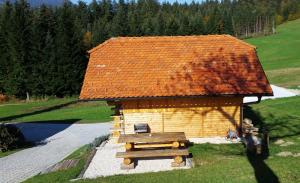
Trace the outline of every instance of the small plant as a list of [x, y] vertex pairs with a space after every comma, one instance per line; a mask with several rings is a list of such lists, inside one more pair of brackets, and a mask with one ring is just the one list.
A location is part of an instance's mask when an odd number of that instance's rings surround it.
[[16, 126], [2, 123], [1, 125], [0, 123], [0, 151], [4, 152], [10, 150], [22, 147], [25, 145], [25, 139], [22, 133]]
[[101, 145], [101, 143], [107, 140], [109, 136], [107, 135], [103, 135], [105, 136], [102, 136], [95, 138], [93, 142], [89, 144], [90, 148], [95, 148]]

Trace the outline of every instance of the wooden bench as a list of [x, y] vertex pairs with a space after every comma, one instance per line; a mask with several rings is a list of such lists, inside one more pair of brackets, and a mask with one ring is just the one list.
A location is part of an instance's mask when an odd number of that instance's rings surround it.
[[134, 168], [133, 162], [133, 158], [139, 158], [158, 157], [174, 157], [174, 161], [172, 164], [173, 167], [182, 166], [184, 165], [183, 156], [188, 156], [189, 154], [188, 150], [186, 149], [160, 149], [158, 150], [149, 150], [137, 151], [117, 152], [116, 157], [117, 158], [124, 158], [123, 162], [124, 164], [123, 168], [121, 167], [122, 169]]

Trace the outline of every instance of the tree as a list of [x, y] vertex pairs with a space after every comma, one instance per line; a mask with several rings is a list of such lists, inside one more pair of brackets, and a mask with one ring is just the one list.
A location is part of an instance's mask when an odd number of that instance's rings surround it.
[[12, 31], [12, 18], [13, 8], [11, 4], [7, 1], [2, 7], [2, 8], [0, 12], [0, 41], [0, 66], [1, 64], [0, 71], [0, 93], [5, 92], [9, 92], [10, 83], [8, 81], [8, 76], [10, 72], [11, 72], [13, 68], [13, 64], [11, 62], [10, 52], [11, 40], [11, 36], [13, 36]]
[[174, 36], [172, 35], [177, 35], [178, 33], [179, 26], [177, 20], [176, 22], [176, 18], [173, 16], [172, 16], [168, 18], [166, 24], [165, 34], [167, 35]]
[[32, 32], [32, 12], [30, 8], [28, 3], [24, 0], [19, 0], [21, 1], [16, 1], [14, 5], [14, 9], [12, 15], [13, 22], [12, 23], [12, 28], [11, 32], [12, 36], [10, 36], [10, 52], [11, 62], [12, 66], [10, 72], [8, 74], [8, 78], [6, 87], [6, 91], [8, 94], [15, 95], [19, 97], [25, 97], [26, 93], [30, 93], [31, 91], [32, 77], [31, 72], [32, 72], [31, 68], [32, 64], [31, 53], [32, 44], [31, 40]]
[[112, 36], [123, 36], [127, 35], [128, 31], [128, 26], [127, 11], [127, 7], [124, 2], [123, 0], [120, 0], [118, 4], [117, 5], [116, 15], [114, 16], [112, 24]]
[[196, 35], [206, 34], [205, 33], [205, 28], [202, 16], [200, 13], [196, 13], [198, 14], [195, 14], [195, 16], [191, 17], [191, 22], [190, 20], [189, 26], [191, 33], [191, 34]]

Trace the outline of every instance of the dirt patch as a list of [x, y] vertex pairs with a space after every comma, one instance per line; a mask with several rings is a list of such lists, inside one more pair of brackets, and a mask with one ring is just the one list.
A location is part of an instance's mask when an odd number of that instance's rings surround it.
[[281, 139], [279, 139], [275, 141], [274, 144], [284, 147], [292, 145], [296, 144], [295, 143], [291, 141], [285, 141]]
[[287, 142], [286, 142], [282, 144], [279, 145], [283, 147], [289, 146], [294, 144], [294, 142], [289, 141]]
[[279, 139], [275, 141], [274, 144], [279, 145], [285, 143], [285, 141], [281, 139]]
[[286, 157], [290, 156], [295, 157], [300, 157], [300, 153], [293, 153], [288, 151], [284, 151], [276, 154], [277, 156]]
[[283, 151], [285, 152], [281, 152], [275, 155], [279, 156], [284, 157], [290, 156], [293, 156], [293, 153], [288, 151]]

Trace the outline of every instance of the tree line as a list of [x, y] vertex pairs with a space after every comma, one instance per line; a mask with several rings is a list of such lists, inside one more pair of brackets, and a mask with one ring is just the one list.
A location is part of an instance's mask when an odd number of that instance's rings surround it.
[[300, 5], [299, 0], [210, 0], [200, 3], [193, 2], [189, 4], [169, 3], [160, 3], [156, 0], [118, 1], [105, 0], [93, 1], [89, 4], [79, 1], [76, 5], [66, 0], [62, 6], [56, 7], [48, 6], [32, 7], [24, 0], [18, 0], [14, 3], [7, 2], [0, 7], [0, 93], [17, 96], [22, 98], [27, 94], [37, 96], [59, 96], [74, 95], [79, 94], [88, 60], [86, 51], [112, 37], [121, 36], [173, 35], [230, 34], [242, 38], [276, 33], [276, 25], [288, 20], [292, 20], [300, 17]]

